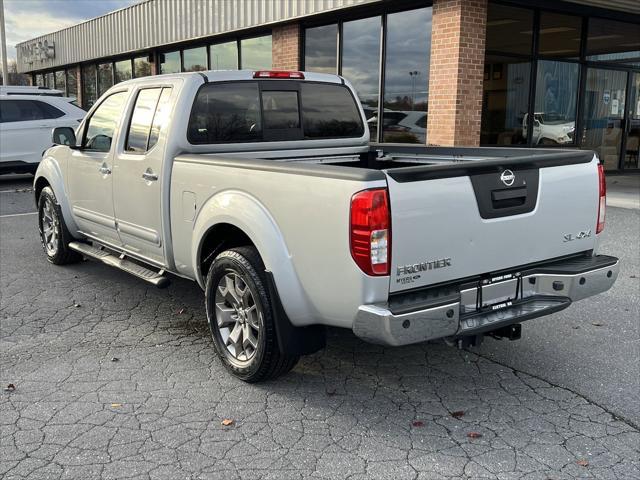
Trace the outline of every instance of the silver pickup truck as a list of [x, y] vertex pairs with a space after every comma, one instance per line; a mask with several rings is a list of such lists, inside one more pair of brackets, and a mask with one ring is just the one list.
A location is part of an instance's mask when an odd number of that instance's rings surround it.
[[596, 253], [605, 215], [605, 182], [599, 160], [589, 151], [370, 145], [366, 120], [352, 85], [340, 76], [304, 72], [232, 71], [152, 76], [119, 83], [103, 95], [76, 130], [57, 128], [34, 180], [43, 249], [51, 264], [66, 264], [88, 257], [121, 269], [159, 287], [167, 286], [171, 274], [196, 281], [205, 292], [207, 317], [217, 353], [231, 373], [252, 383], [290, 371], [301, 355], [313, 353], [325, 345], [324, 326], [346, 327], [366, 341], [395, 346], [443, 338], [462, 347], [476, 344], [487, 334], [517, 339], [522, 321], [563, 310], [572, 302], [605, 291], [617, 280], [618, 259]]

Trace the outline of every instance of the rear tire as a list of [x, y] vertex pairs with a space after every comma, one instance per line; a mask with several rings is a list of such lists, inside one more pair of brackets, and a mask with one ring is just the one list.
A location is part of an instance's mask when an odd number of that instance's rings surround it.
[[271, 301], [269, 297], [263, 263], [255, 247], [238, 247], [220, 253], [214, 261], [207, 275], [206, 290], [206, 308], [208, 321], [217, 354], [229, 372], [241, 380], [251, 383], [272, 379], [285, 374], [293, 368], [299, 360], [299, 356], [286, 355], [280, 352], [278, 345]]
[[60, 206], [53, 191], [50, 186], [46, 186], [42, 190], [38, 199], [38, 223], [41, 241], [43, 248], [49, 262], [58, 265], [76, 263], [82, 260], [82, 256], [77, 252], [72, 250], [67, 246], [73, 240], [64, 221]]

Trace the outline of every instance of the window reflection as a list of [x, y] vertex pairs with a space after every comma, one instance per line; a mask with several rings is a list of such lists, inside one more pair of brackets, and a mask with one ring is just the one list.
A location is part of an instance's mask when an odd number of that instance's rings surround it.
[[305, 29], [305, 70], [314, 72], [335, 74], [337, 70], [337, 34], [338, 28], [337, 24], [334, 24]]
[[486, 51], [498, 51], [504, 53], [513, 53], [525, 55], [531, 55], [533, 34], [533, 10], [494, 4], [490, 2], [488, 9], [486, 28]]
[[541, 55], [566, 58], [577, 58], [579, 55], [582, 25], [582, 18], [577, 16], [572, 16], [546, 12], [542, 12], [540, 16], [539, 45], [539, 52]]
[[632, 24], [596, 18], [590, 18], [589, 22], [587, 44], [587, 59], [594, 61], [606, 61], [640, 66], [640, 27], [636, 24]]
[[147, 55], [135, 58], [134, 59], [134, 75], [136, 78], [143, 77], [151, 75], [151, 64], [148, 59]]
[[218, 44], [211, 45], [210, 50], [211, 69], [216, 70], [238, 70], [238, 50], [236, 41], [232, 41]]
[[115, 83], [117, 83], [128, 80], [132, 79], [132, 70], [131, 59], [126, 59], [128, 60], [123, 60], [115, 63]]
[[125, 100], [127, 96], [127, 92], [119, 92], [108, 96], [97, 108], [89, 121], [85, 135], [84, 144], [87, 149], [104, 152], [109, 152], [116, 125], [120, 117]]
[[107, 63], [98, 65], [98, 97], [105, 93], [113, 84], [113, 67], [111, 63]]
[[160, 74], [173, 73], [177, 73], [181, 71], [181, 65], [180, 54], [179, 50], [174, 52], [168, 52], [160, 55]]
[[55, 72], [55, 88], [61, 90], [62, 92], [66, 92], [66, 89], [65, 74], [64, 70], [60, 70]]
[[67, 93], [66, 93], [68, 97], [77, 97], [78, 92], [77, 89], [77, 71], [74, 67], [66, 71], [66, 79]]
[[[547, 145], [572, 144], [575, 140], [575, 124], [579, 65], [575, 63], [570, 63], [550, 61], [538, 61], [532, 143]], [[526, 116], [523, 122], [523, 138], [527, 136], [527, 123]]]
[[370, 131], [370, 141], [377, 141], [378, 137], [377, 131], [377, 120], [379, 92], [380, 33], [381, 23], [380, 16], [343, 23], [342, 71], [342, 75], [352, 83], [362, 104]]
[[428, 102], [429, 69], [431, 45], [431, 23], [432, 7], [391, 14], [387, 16], [385, 75], [383, 114], [383, 142], [426, 143], [426, 122]]
[[90, 65], [82, 66], [82, 103], [86, 110], [88, 109], [94, 104], [97, 99], [96, 65], [92, 64]]
[[501, 145], [522, 144], [526, 143], [526, 126], [523, 130], [523, 125], [527, 119], [529, 91], [529, 82], [531, 65], [529, 61], [505, 57], [487, 56], [485, 60], [485, 79], [483, 85], [483, 101], [481, 131], [481, 144]]
[[258, 70], [269, 69], [272, 67], [272, 38], [270, 34], [266, 36], [251, 38], [241, 40], [241, 55], [242, 69]]
[[196, 71], [202, 71], [207, 70], [207, 58], [206, 47], [199, 47], [197, 48], [188, 49], [183, 51], [183, 58], [184, 70], [185, 72]]

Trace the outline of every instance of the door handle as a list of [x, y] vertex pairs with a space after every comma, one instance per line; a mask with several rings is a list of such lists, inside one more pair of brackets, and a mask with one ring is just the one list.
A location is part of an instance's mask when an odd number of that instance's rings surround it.
[[108, 175], [112, 173], [110, 168], [105, 165], [104, 165], [100, 167], [99, 172], [104, 175]]
[[146, 181], [150, 181], [149, 182], [158, 180], [158, 175], [154, 173], [147, 171], [146, 171], [142, 174], [142, 178]]

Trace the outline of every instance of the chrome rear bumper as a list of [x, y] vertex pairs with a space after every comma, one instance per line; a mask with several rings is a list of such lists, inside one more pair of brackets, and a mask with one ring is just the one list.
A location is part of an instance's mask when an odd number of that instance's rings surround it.
[[582, 257], [514, 271], [450, 287], [444, 295], [430, 293], [426, 295], [411, 294], [412, 305], [406, 302], [381, 305], [360, 305], [353, 327], [354, 334], [371, 343], [395, 346], [416, 343], [438, 338], [477, 335], [516, 323], [557, 312], [567, 307], [573, 302], [608, 290], [615, 283], [619, 270], [618, 258], [606, 256]]

